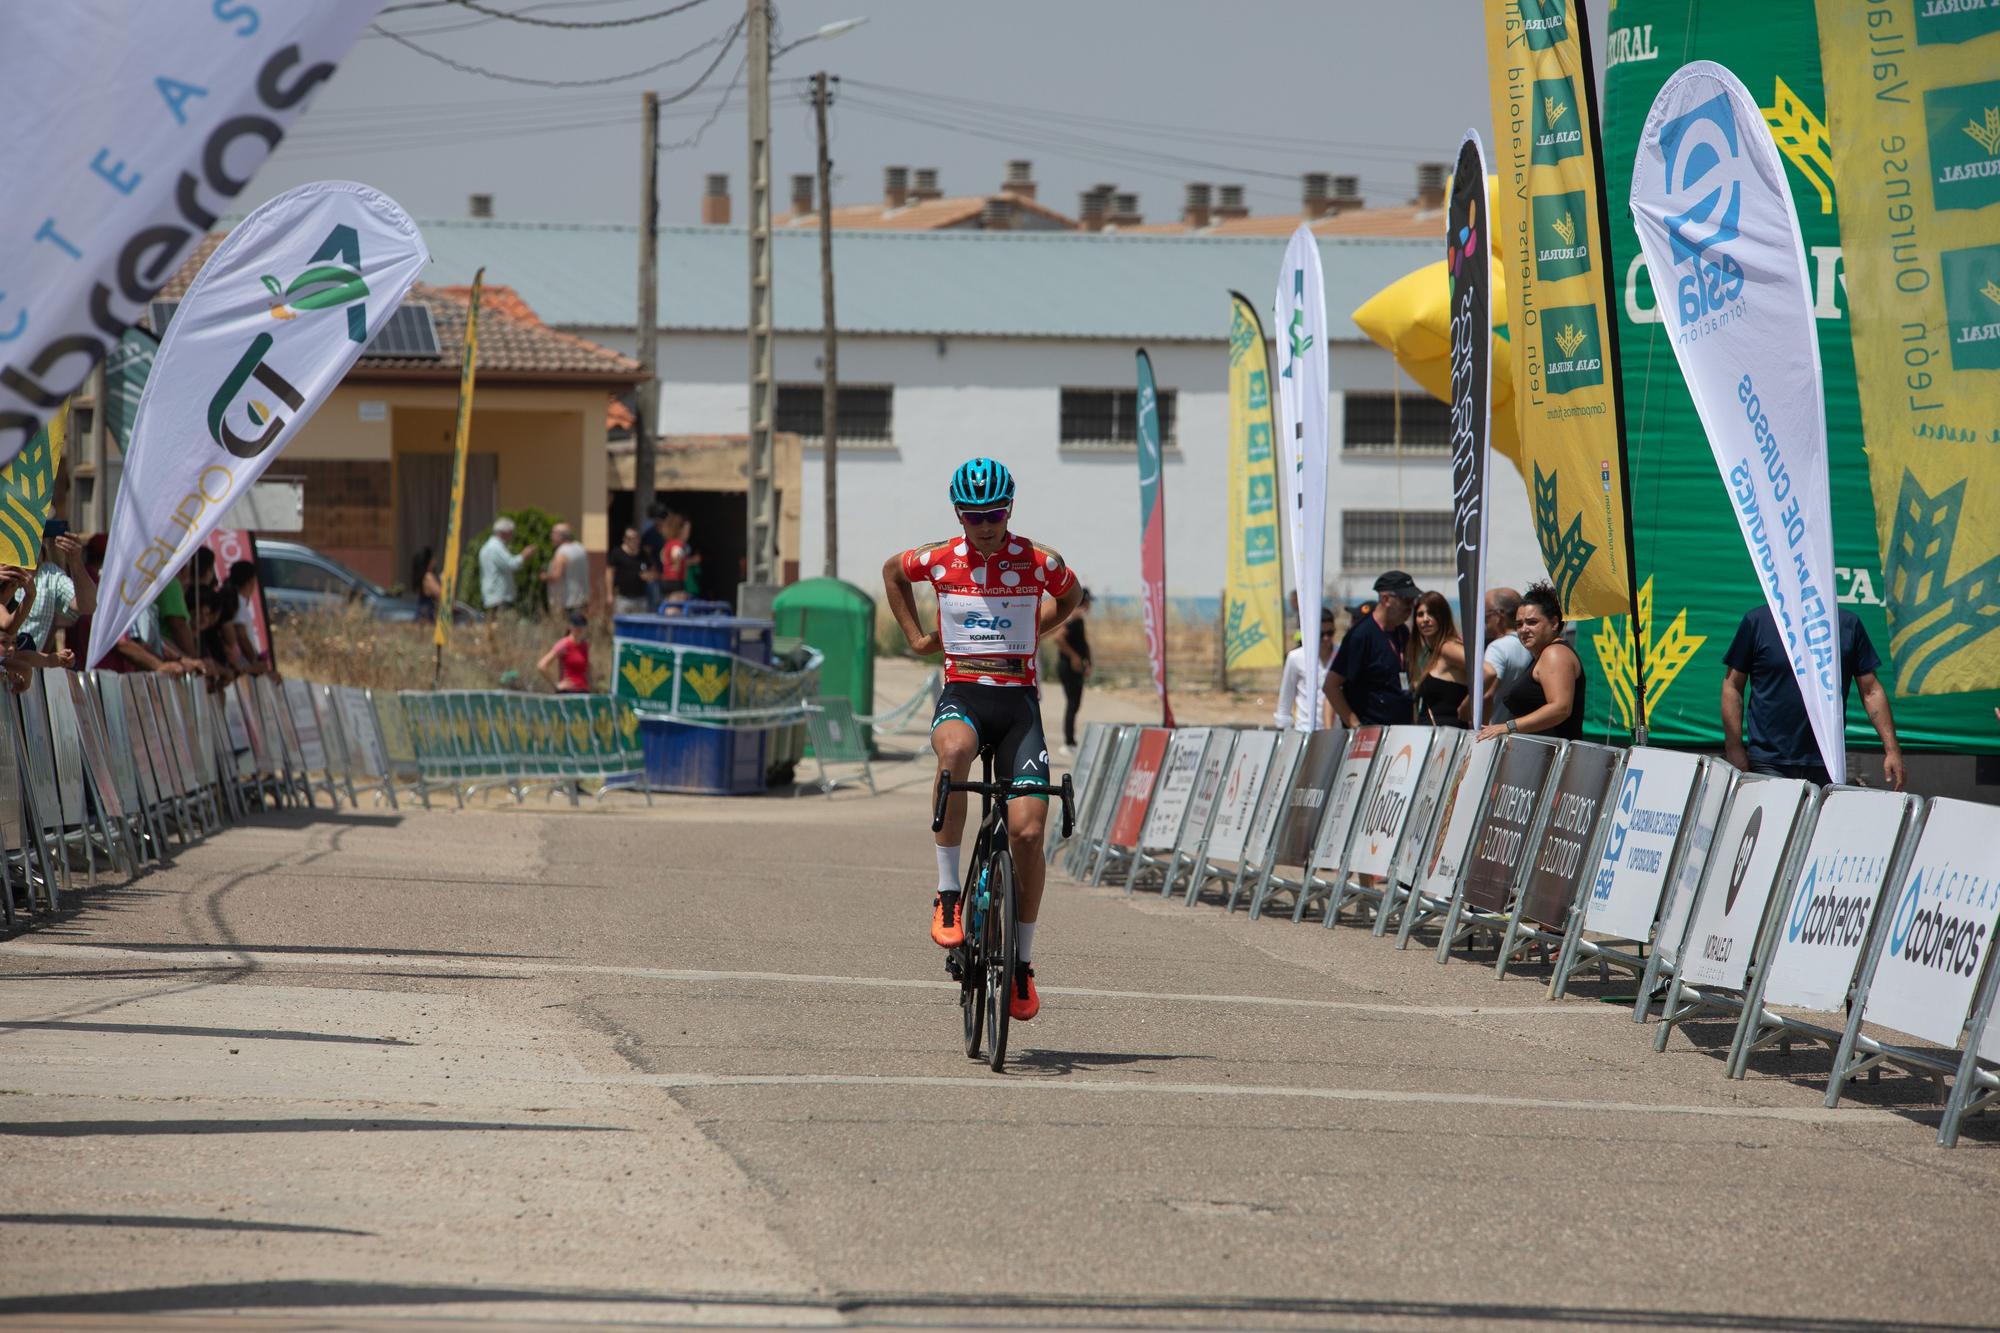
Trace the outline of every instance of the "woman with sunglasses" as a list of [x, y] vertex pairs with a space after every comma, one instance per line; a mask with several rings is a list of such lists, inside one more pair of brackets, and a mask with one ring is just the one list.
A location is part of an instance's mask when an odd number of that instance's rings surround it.
[[[993, 747], [996, 769], [1018, 783], [1047, 783], [1050, 760], [1041, 720], [1036, 661], [1039, 640], [1062, 625], [1084, 597], [1080, 582], [1059, 554], [1008, 531], [1016, 488], [1010, 472], [996, 460], [976, 457], [958, 467], [949, 491], [961, 532], [890, 556], [883, 569], [888, 606], [917, 656], [944, 652], [946, 682], [937, 701], [931, 734], [941, 771], [962, 782], [982, 746]], [[1018, 963], [1009, 1014], [1024, 1022], [1040, 1011], [1030, 956], [1045, 878], [1042, 844], [1047, 815], [1047, 797], [1034, 796], [1007, 802], [1010, 845], [1019, 882]], [[967, 805], [964, 793], [953, 793], [936, 839], [937, 881], [931, 924], [932, 939], [946, 950], [963, 944], [961, 846]], [[919, 622], [912, 585], [921, 581], [935, 586], [940, 629], [925, 632]]]

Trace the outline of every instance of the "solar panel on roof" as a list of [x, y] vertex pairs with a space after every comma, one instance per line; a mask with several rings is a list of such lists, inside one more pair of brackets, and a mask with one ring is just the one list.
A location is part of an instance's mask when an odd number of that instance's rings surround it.
[[[397, 308], [365, 349], [362, 355], [372, 357], [439, 358], [441, 354], [431, 310], [425, 306], [405, 303]], [[155, 336], [162, 337], [179, 303], [172, 300], [156, 300], [149, 304], [149, 322]]]

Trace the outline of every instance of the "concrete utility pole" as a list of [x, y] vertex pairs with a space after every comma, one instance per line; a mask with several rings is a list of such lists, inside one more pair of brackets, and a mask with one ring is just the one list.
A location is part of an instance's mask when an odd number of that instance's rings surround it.
[[838, 507], [837, 503], [838, 411], [837, 340], [832, 249], [830, 163], [826, 114], [830, 99], [828, 74], [822, 71], [814, 75], [814, 98], [817, 138], [818, 207], [823, 318], [823, 380], [822, 437], [825, 502], [825, 538], [824, 575], [829, 578], [838, 578]]
[[766, 615], [777, 584], [777, 518], [773, 463], [774, 369], [770, 181], [770, 29], [768, 0], [746, 0], [749, 128], [748, 233], [749, 308], [748, 317], [749, 382], [746, 584], [739, 594], [739, 611], [749, 615]]
[[642, 157], [638, 289], [638, 352], [644, 378], [638, 390], [638, 411], [634, 431], [634, 509], [631, 524], [644, 531], [655, 496], [656, 447], [659, 400], [657, 330], [658, 161], [657, 142], [659, 117], [657, 93], [648, 90], [642, 94]]

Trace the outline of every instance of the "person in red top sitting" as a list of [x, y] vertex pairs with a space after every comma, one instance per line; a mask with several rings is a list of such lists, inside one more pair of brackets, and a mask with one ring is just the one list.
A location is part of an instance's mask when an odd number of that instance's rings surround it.
[[[946, 683], [939, 696], [930, 735], [942, 771], [963, 782], [982, 745], [993, 748], [997, 771], [1018, 783], [1040, 784], [1049, 781], [1049, 758], [1040, 715], [1036, 656], [1039, 639], [1060, 627], [1083, 598], [1081, 583], [1060, 555], [1009, 531], [1015, 484], [1007, 468], [989, 458], [970, 459], [955, 472], [950, 491], [962, 532], [891, 556], [883, 568], [888, 605], [918, 656], [944, 651]], [[1031, 1020], [1040, 1009], [1030, 957], [1044, 884], [1043, 840], [1048, 798], [1037, 795], [1008, 801], [1009, 841], [1019, 882], [1018, 968], [1009, 1013], [1016, 1020]], [[935, 841], [939, 873], [930, 934], [941, 947], [955, 948], [965, 940], [961, 908], [961, 848], [966, 806], [964, 793], [954, 793]], [[922, 580], [935, 586], [938, 602], [939, 631], [925, 632], [919, 624], [912, 585]]]
[[583, 610], [572, 610], [568, 616], [569, 630], [539, 659], [538, 668], [554, 682], [556, 690], [561, 693], [589, 693], [591, 688], [589, 667], [588, 618]]

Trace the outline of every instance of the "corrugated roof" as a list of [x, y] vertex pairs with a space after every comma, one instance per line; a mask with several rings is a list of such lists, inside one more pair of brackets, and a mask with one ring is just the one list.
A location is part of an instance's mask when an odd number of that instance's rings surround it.
[[[1263, 304], [1274, 289], [1286, 239], [1058, 232], [838, 232], [834, 236], [840, 326], [845, 333], [1211, 341], [1227, 336], [1226, 292], [1234, 288]], [[425, 277], [438, 285], [466, 283], [481, 264], [506, 278], [551, 326], [587, 329], [631, 328], [636, 320], [637, 227], [627, 225], [450, 220], [419, 223], [436, 262]], [[741, 331], [747, 321], [747, 238], [741, 227], [675, 226], [660, 232], [660, 328], [670, 331]], [[1348, 315], [1383, 286], [1438, 257], [1442, 242], [1372, 237], [1323, 237], [1320, 243], [1332, 337], [1362, 339]], [[780, 332], [817, 332], [820, 315], [817, 231], [784, 229], [773, 231], [774, 314]]]

